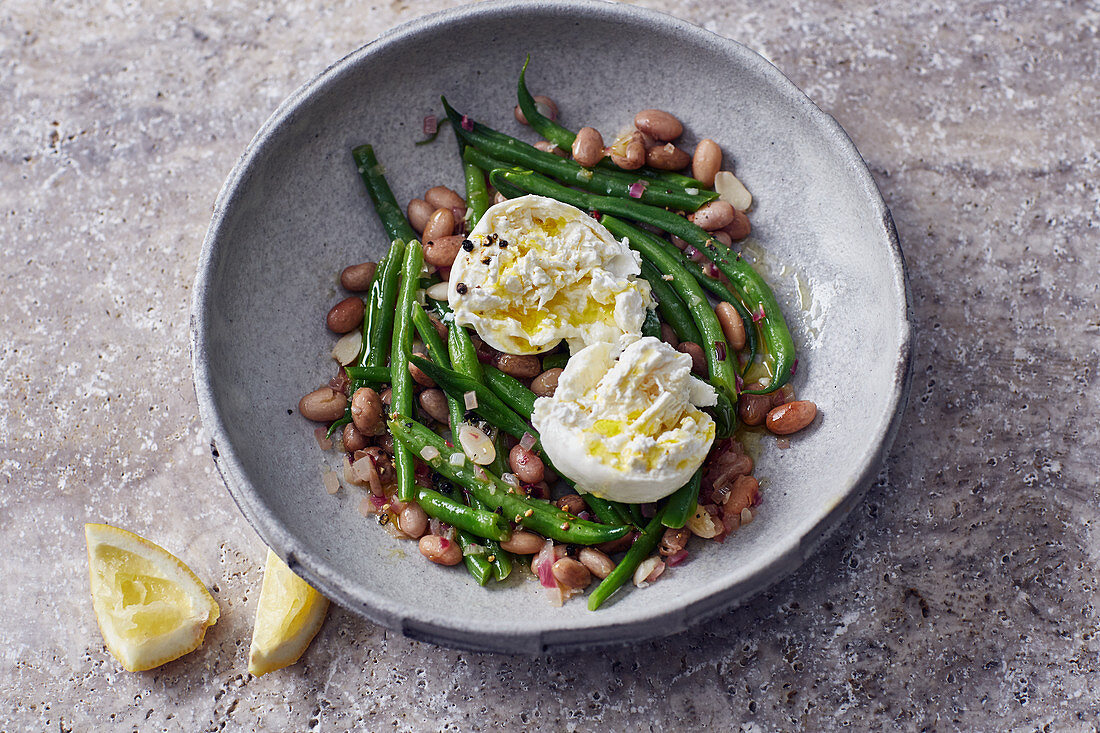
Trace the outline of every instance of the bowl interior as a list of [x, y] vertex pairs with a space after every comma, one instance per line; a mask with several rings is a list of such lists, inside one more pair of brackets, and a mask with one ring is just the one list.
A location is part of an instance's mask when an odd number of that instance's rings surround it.
[[[795, 567], [856, 500], [876, 469], [905, 395], [909, 342], [904, 271], [888, 214], [859, 156], [840, 128], [760, 57], [732, 42], [662, 15], [624, 5], [539, 3], [477, 5], [439, 14], [406, 26], [351, 55], [288, 99], [254, 140], [221, 194], [200, 264], [193, 329], [196, 383], [204, 420], [215, 438], [218, 464], [236, 500], [266, 542], [331, 599], [410, 635], [461, 646], [521, 651], [605, 643], [675, 632], [702, 614], [736, 603]], [[334, 277], [346, 264], [378, 258], [387, 243], [349, 154], [352, 146], [372, 142], [401, 205], [436, 183], [463, 190], [453, 133], [444, 129], [435, 143], [417, 147], [424, 115], [441, 114], [440, 93], [472, 117], [533, 142], [533, 134], [512, 119], [517, 74], [530, 52], [529, 86], [556, 99], [567, 127], [595, 126], [608, 138], [631, 123], [633, 112], [645, 107], [669, 109], [685, 121], [687, 146], [704, 136], [716, 139], [753, 195], [754, 246], [788, 316], [801, 354], [795, 388], [821, 410], [817, 423], [780, 451], [769, 438], [753, 446], [765, 498], [756, 520], [722, 544], [700, 542], [690, 560], [645, 591], [624, 593], [595, 614], [576, 601], [555, 609], [535, 585], [517, 580], [480, 589], [462, 569], [444, 569], [425, 563], [412, 542], [398, 542], [357, 512], [361, 491], [345, 487], [333, 498], [324, 492], [320, 474], [336, 460], [318, 450], [311, 425], [296, 412], [296, 399], [333, 376], [332, 337], [322, 325], [326, 309], [342, 296]]]

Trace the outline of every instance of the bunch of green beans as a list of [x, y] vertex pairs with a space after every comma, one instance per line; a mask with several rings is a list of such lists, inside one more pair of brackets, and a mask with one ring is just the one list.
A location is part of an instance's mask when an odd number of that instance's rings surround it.
[[[510, 573], [512, 568], [511, 557], [492, 539], [487, 539], [483, 543], [489, 551], [484, 555], [464, 553], [463, 559], [471, 573], [482, 585], [492, 575], [498, 580], [504, 580]], [[450, 359], [447, 349], [423, 307], [418, 303], [413, 304], [413, 322], [418, 334], [427, 346], [432, 364], [442, 369], [448, 368]], [[465, 410], [463, 400], [452, 393], [447, 392], [448, 415], [452, 434], [457, 434], [458, 428], [464, 420]], [[459, 531], [458, 539], [464, 550], [474, 542], [467, 534]], [[484, 509], [476, 499], [469, 502], [474, 508]]]
[[639, 200], [655, 205], [693, 211], [719, 196], [716, 192], [693, 188], [691, 193], [685, 186], [661, 182], [651, 182], [626, 172], [584, 168], [577, 163], [540, 150], [531, 145], [497, 131], [458, 113], [443, 97], [442, 103], [457, 135], [469, 145], [500, 160], [540, 172], [592, 192], [629, 198], [631, 187], [640, 181], [650, 185], [642, 185]]

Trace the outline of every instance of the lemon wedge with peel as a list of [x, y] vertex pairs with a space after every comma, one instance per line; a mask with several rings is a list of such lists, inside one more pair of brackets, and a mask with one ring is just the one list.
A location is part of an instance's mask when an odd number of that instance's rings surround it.
[[206, 629], [217, 621], [220, 614], [218, 604], [200, 580], [181, 560], [149, 540], [127, 531], [103, 524], [85, 524], [93, 608], [108, 650], [128, 671], [141, 671], [151, 669], [197, 649], [203, 642]]
[[299, 659], [321, 627], [327, 612], [329, 601], [293, 572], [270, 548], [268, 552], [249, 656], [249, 673], [258, 676], [291, 665]]

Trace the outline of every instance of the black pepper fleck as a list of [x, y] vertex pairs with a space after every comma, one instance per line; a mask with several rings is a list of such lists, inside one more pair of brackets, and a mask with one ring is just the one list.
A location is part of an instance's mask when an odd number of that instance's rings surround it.
[[468, 239], [464, 239], [461, 245], [464, 250], [468, 252], [472, 251], [474, 248], [474, 243]]
[[462, 294], [466, 294], [468, 290], [466, 284], [460, 282], [456, 285], [456, 289], [457, 293]]

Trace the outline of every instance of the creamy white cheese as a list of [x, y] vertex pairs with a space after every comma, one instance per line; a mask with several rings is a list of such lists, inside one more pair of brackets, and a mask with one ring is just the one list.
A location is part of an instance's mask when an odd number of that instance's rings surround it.
[[565, 339], [573, 352], [595, 343], [619, 343], [623, 337], [638, 337], [652, 299], [648, 282], [636, 277], [640, 272], [640, 256], [583, 211], [549, 198], [528, 195], [497, 204], [488, 209], [468, 238], [474, 248], [460, 250], [449, 275], [448, 300], [458, 324], [472, 326], [481, 338], [495, 348], [510, 354], [533, 354], [547, 351]]
[[691, 375], [691, 357], [650, 336], [635, 340], [619, 353], [619, 346], [609, 343], [593, 344], [574, 354], [559, 378], [555, 395], [537, 399], [531, 423], [541, 435], [542, 446], [558, 470], [575, 481], [579, 488], [611, 500], [635, 503], [656, 501], [684, 485], [706, 457], [716, 434], [715, 422], [698, 407], [715, 405], [718, 397], [711, 386]]

